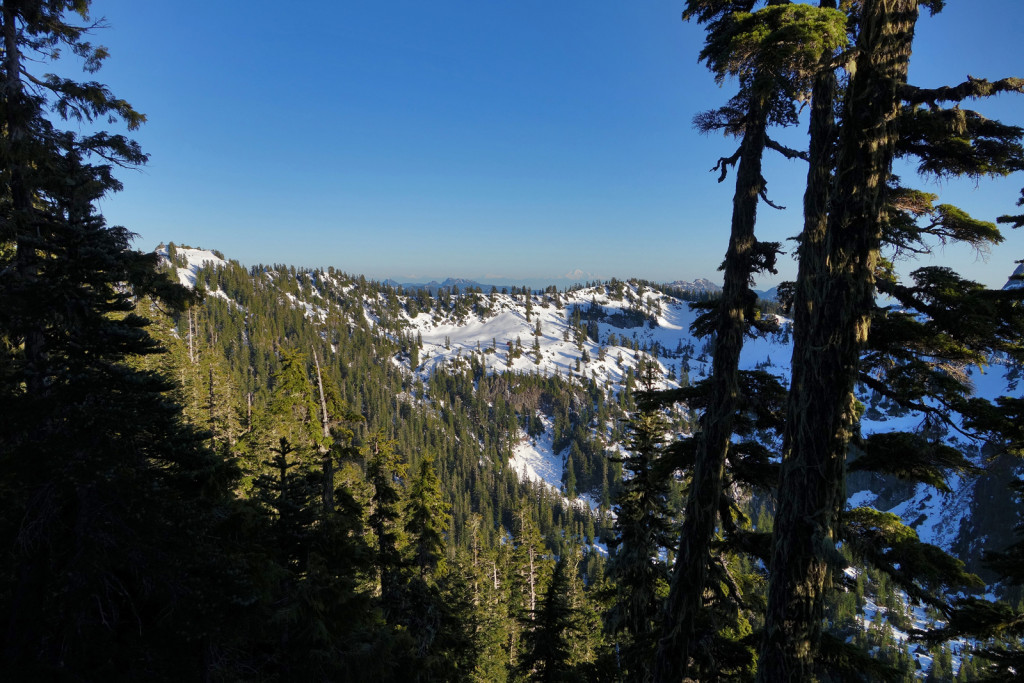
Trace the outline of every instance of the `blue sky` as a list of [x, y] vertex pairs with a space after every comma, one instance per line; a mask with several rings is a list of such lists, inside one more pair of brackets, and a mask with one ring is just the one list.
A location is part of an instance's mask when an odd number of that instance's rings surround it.
[[[703, 37], [700, 27], [681, 22], [682, 1], [524, 0], [281, 2], [94, 0], [93, 13], [111, 26], [95, 37], [113, 53], [98, 78], [150, 117], [136, 136], [152, 159], [142, 171], [122, 173], [126, 190], [102, 202], [108, 220], [139, 233], [138, 248], [150, 249], [163, 240], [215, 249], [241, 261], [334, 267], [375, 278], [542, 278], [558, 285], [571, 270], [593, 278], [714, 279], [726, 245], [733, 184], [708, 171], [719, 157], [732, 153], [735, 141], [699, 135], [690, 124], [694, 114], [722, 104], [734, 90], [718, 87], [697, 58]], [[1024, 58], [1017, 48], [1023, 22], [1019, 0], [951, 0], [942, 15], [921, 18], [912, 66], [912, 82], [927, 86], [958, 82], [968, 75], [993, 78], [1024, 74]], [[761, 239], [784, 240], [798, 232], [803, 164], [772, 159], [766, 169], [770, 197], [790, 210], [759, 209]], [[1024, 176], [994, 182], [922, 184], [983, 219], [1013, 211]], [[940, 257], [970, 277], [999, 287], [1024, 253], [1024, 235], [1012, 234], [985, 262], [960, 249], [946, 249]], [[993, 117], [1024, 124], [1024, 99], [1005, 96], [977, 108]], [[796, 275], [793, 259], [783, 256], [780, 275], [760, 282], [763, 287]]]

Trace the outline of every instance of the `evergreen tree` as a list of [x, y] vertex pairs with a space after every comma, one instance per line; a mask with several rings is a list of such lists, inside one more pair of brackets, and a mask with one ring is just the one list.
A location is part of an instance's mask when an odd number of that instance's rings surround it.
[[[629, 456], [618, 459], [627, 475], [614, 499], [616, 507], [615, 538], [608, 543], [610, 553], [608, 575], [616, 594], [608, 617], [609, 630], [622, 640], [617, 644], [621, 669], [628, 680], [650, 681], [658, 630], [658, 617], [668, 589], [668, 570], [661, 558], [673, 544], [672, 513], [668, 506], [669, 480], [665, 475], [664, 448], [670, 426], [662, 412], [656, 408], [638, 412], [629, 422]], [[653, 373], [644, 384], [648, 391], [653, 390]]]
[[523, 632], [528, 633], [534, 630], [539, 604], [550, 581], [551, 563], [538, 527], [531, 515], [530, 510], [523, 506], [516, 511], [515, 549], [510, 559], [512, 565], [509, 589], [510, 595], [510, 610], [513, 622], [510, 626], [509, 640], [510, 662], [516, 666], [522, 656], [523, 646], [521, 642]]
[[586, 681], [595, 679], [596, 664], [601, 646], [599, 616], [586, 593], [579, 571], [581, 554], [579, 546], [573, 544], [566, 548], [566, 552], [557, 562], [532, 630], [528, 632], [526, 639], [526, 652], [519, 669], [533, 681]]
[[98, 199], [121, 188], [113, 173], [114, 165], [135, 166], [146, 159], [135, 143], [120, 135], [101, 132], [83, 135], [61, 131], [45, 112], [82, 122], [111, 117], [136, 128], [145, 118], [98, 83], [32, 74], [32, 69], [62, 48], [83, 58], [86, 70], [96, 71], [107, 51], [86, 41], [89, 2], [5, 2], [0, 7], [4, 43], [0, 95], [0, 303], [0, 461], [2, 465], [0, 516], [0, 607], [4, 632], [0, 668], [12, 679], [160, 679], [201, 678], [210, 670], [204, 657], [228, 641], [227, 620], [240, 614], [231, 598], [251, 599], [249, 588], [229, 568], [238, 562], [224, 533], [238, 519], [229, 493], [236, 471], [203, 445], [203, 435], [183, 424], [179, 407], [167, 399], [168, 380], [144, 368], [145, 357], [162, 351], [146, 329], [149, 322], [136, 312], [136, 297], [157, 293], [173, 306], [182, 306], [190, 295], [155, 272], [156, 258], [130, 251], [128, 230], [107, 226], [95, 209]]
[[[923, 414], [928, 425], [950, 423], [950, 413], [990, 409], [968, 400], [969, 388], [945, 370], [936, 370], [948, 356], [967, 359], [983, 347], [1004, 346], [999, 328], [1015, 329], [1013, 308], [993, 303], [1003, 297], [984, 294], [946, 269], [922, 269], [913, 274], [917, 286], [903, 288], [880, 255], [884, 243], [901, 252], [929, 236], [986, 242], [994, 229], [953, 210], [923, 229], [912, 229], [902, 198], [921, 196], [893, 186], [891, 163], [896, 154], [917, 156], [922, 173], [982, 176], [1021, 168], [1020, 130], [990, 121], [983, 125], [973, 112], [944, 111], [936, 104], [1021, 88], [1016, 78], [992, 83], [973, 79], [959, 87], [922, 91], [905, 83], [918, 4], [937, 10], [942, 3], [865, 2], [856, 16], [858, 51], [844, 96], [844, 106], [834, 148], [828, 141], [828, 115], [812, 116], [812, 177], [805, 199], [805, 230], [800, 239], [800, 269], [795, 291], [793, 372], [783, 448], [783, 467], [773, 541], [768, 612], [758, 678], [767, 681], [809, 677], [816, 667], [830, 666], [820, 655], [823, 596], [839, 563], [834, 544], [841, 538], [890, 571], [916, 599], [926, 599], [921, 586], [906, 579], [916, 574], [929, 583], [950, 585], [971, 580], [956, 563], [946, 560], [941, 552], [916, 544], [916, 536], [874, 511], [856, 510], [842, 517], [844, 468], [850, 444], [857, 441], [859, 410], [853, 391], [855, 382], [869, 380], [871, 372], [883, 370], [883, 394]], [[962, 456], [953, 457], [926, 431], [918, 434], [879, 435], [862, 444], [876, 454], [858, 465], [941, 486], [943, 469], [964, 469]], [[966, 312], [948, 295], [960, 286], [977, 305], [986, 299], [994, 316], [984, 335], [973, 335], [945, 316], [954, 309], [961, 320]], [[877, 291], [903, 292], [899, 300], [915, 313], [876, 309]], [[819, 180], [834, 163], [835, 179], [829, 186]], [[912, 558], [922, 564], [916, 571], [907, 571]], [[906, 559], [891, 561], [894, 548]], [[824, 138], [815, 146], [815, 132]]]
[[373, 488], [369, 525], [376, 538], [376, 560], [374, 565], [378, 578], [385, 616], [391, 622], [401, 611], [402, 574], [406, 563], [404, 556], [406, 541], [402, 526], [402, 508], [405, 497], [404, 486], [406, 466], [394, 449], [394, 442], [378, 434], [373, 437], [369, 445], [369, 458], [367, 464], [367, 481]]
[[[701, 334], [715, 333], [712, 375], [704, 387], [708, 399], [695, 446], [693, 478], [682, 529], [657, 665], [657, 680], [678, 680], [690, 666], [693, 644], [710, 636], [696, 634], [696, 620], [705, 598], [711, 546], [717, 524], [730, 446], [738, 417], [753, 389], [744, 386], [744, 375], [738, 369], [744, 335], [768, 330], [755, 311], [756, 295], [749, 289], [756, 272], [773, 271], [779, 244], [757, 242], [754, 233], [758, 201], [766, 196], [766, 184], [761, 172], [763, 151], [773, 148], [792, 158], [801, 155], [769, 139], [768, 126], [795, 122], [795, 102], [806, 94], [818, 64], [845, 41], [845, 16], [833, 10], [796, 4], [768, 2], [768, 6], [750, 14], [751, 2], [742, 8], [731, 2], [689, 2], [683, 16], [711, 25], [702, 55], [720, 82], [729, 74], [740, 78], [740, 92], [725, 108], [702, 115], [696, 123], [704, 130], [722, 130], [742, 138], [736, 154], [718, 161], [723, 180], [730, 164], [738, 164], [729, 247], [723, 265], [725, 282], [721, 298], [700, 307], [711, 309], [694, 324], [694, 331]], [[711, 652], [705, 647], [701, 650], [707, 670], [719, 670], [722, 664], [709, 659]]]
[[450, 506], [443, 497], [438, 477], [433, 465], [433, 458], [428, 456], [421, 459], [417, 474], [412, 480], [406, 505], [405, 528], [413, 554], [413, 563], [418, 569], [420, 578], [425, 578], [429, 574], [443, 574], [445, 570], [445, 535], [449, 527], [449, 518], [448, 513]]

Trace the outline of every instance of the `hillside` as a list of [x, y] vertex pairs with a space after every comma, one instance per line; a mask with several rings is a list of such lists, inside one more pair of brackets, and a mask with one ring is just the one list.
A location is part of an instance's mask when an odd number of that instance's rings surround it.
[[[212, 251], [172, 246], [159, 250], [180, 283], [205, 291], [203, 306], [176, 320], [168, 343], [175, 348], [186, 412], [244, 462], [243, 492], [263, 471], [249, 434], [258, 414], [270, 409], [285, 350], [310, 351], [323, 365], [323, 381], [361, 415], [351, 424], [354, 447], [366, 451], [381, 432], [391, 437], [412, 470], [428, 455], [435, 459], [452, 515], [449, 546], [461, 547], [476, 538], [486, 548], [521, 526], [522, 506], [529, 507], [554, 558], [562, 554], [573, 537], [583, 542], [586, 575], [601, 576], [608, 548], [616, 543], [616, 505], [632, 446], [626, 420], [636, 412], [641, 377], [656, 377], [654, 389], [675, 390], [698, 383], [710, 373], [710, 342], [690, 332], [697, 315], [689, 303], [707, 300], [707, 290], [636, 281], [616, 281], [561, 290], [403, 289], [330, 269], [310, 271], [279, 265], [247, 268]], [[947, 487], [906, 483], [888, 476], [851, 472], [847, 489], [847, 509], [870, 507], [894, 515], [921, 540], [957, 555], [974, 571], [984, 571], [979, 556], [1013, 541], [1009, 519], [1017, 519], [1008, 484], [1018, 476], [1019, 465], [1003, 459], [990, 463], [981, 443], [953, 432], [944, 437], [945, 443], [965, 453], [982, 474], [947, 472]], [[927, 672], [934, 653], [909, 639], [910, 629], [934, 625], [938, 614], [911, 607], [908, 595], [891, 591], [883, 577], [853, 566], [847, 570], [861, 593], [858, 621], [866, 631], [885, 627], [896, 663], [914, 661]], [[785, 383], [789, 374], [791, 324], [772, 302], [761, 302], [761, 316], [774, 322], [775, 332], [746, 340], [741, 369], [766, 372]], [[862, 385], [856, 392], [864, 408], [860, 427], [863, 435], [922, 428], [924, 415], [904, 410]], [[1016, 390], [1020, 370], [998, 356], [981, 366], [962, 368], [980, 397], [993, 398]], [[684, 401], [668, 410], [669, 442], [683, 444], [693, 433], [697, 415]], [[772, 502], [756, 494], [742, 498], [756, 520]], [[672, 492], [677, 522], [685, 477], [677, 480]], [[852, 624], [846, 607], [838, 607], [837, 623]], [[771, 450], [778, 438], [766, 432], [759, 437]], [[218, 391], [235, 405], [216, 409]], [[963, 658], [955, 652], [950, 655], [958, 668]]]
[[[640, 363], [656, 363], [661, 388], [679, 387], [707, 376], [710, 370], [709, 341], [694, 337], [689, 329], [696, 316], [688, 302], [703, 298], [707, 288], [680, 289], [681, 282], [664, 285], [634, 281], [540, 292], [464, 290], [456, 293], [446, 288], [409, 291], [387, 285], [354, 285], [361, 279], [330, 272], [284, 269], [288, 283], [280, 303], [303, 315], [310, 324], [322, 325], [321, 336], [335, 333], [326, 322], [340, 315], [350, 324], [367, 322], [374, 335], [397, 349], [388, 360], [405, 380], [428, 385], [436, 373], [457, 374], [471, 369], [475, 376], [534, 375], [557, 378], [581, 387], [599, 388], [610, 404], [629, 406], [623, 396], [635, 389]], [[975, 480], [954, 478], [952, 490], [945, 493], [923, 484], [908, 488], [893, 481], [868, 481], [853, 477], [849, 492], [850, 506], [872, 504], [899, 517], [917, 531], [923, 541], [951, 549], [978, 546], [978, 529], [972, 525]], [[545, 431], [531, 436], [522, 431], [515, 452], [516, 469], [562, 490], [569, 446], [553, 453], [552, 416], [537, 412]], [[229, 263], [209, 251], [177, 248], [180, 282], [191, 285], [198, 281], [207, 287], [209, 295], [245, 306], [222, 288], [222, 282], [244, 269], [236, 262]], [[745, 370], [762, 369], [787, 382], [791, 350], [787, 319], [769, 312], [778, 321], [778, 333], [750, 340], [744, 345], [741, 365]], [[867, 408], [860, 426], [864, 435], [916, 427], [924, 419], [920, 413], [899, 411], [862, 386], [857, 393]], [[986, 367], [965, 367], [978, 396], [991, 399], [1015, 390], [1020, 371], [993, 357]], [[985, 464], [978, 444], [951, 434], [950, 443], [967, 451], [978, 466]], [[615, 433], [614, 424], [591, 425], [591, 437]], [[603, 447], [611, 451], [622, 449], [622, 441], [603, 439]], [[257, 268], [270, 281], [281, 274]], [[582, 489], [581, 493], [599, 495], [599, 491]]]
[[[635, 281], [541, 292], [468, 290], [457, 293], [442, 287], [433, 296], [428, 288], [409, 291], [330, 271], [298, 271], [285, 267], [244, 269], [238, 262], [227, 262], [209, 250], [176, 247], [176, 274], [182, 284], [204, 286], [209, 302], [216, 298], [245, 310], [249, 295], [229, 283], [260, 276], [281, 290], [277, 304], [303, 316], [306, 323], [319, 327], [323, 338], [336, 334], [335, 324], [366, 326], [383, 344], [397, 350], [389, 359], [394, 369], [402, 374], [403, 384], [420, 383], [428, 387], [433, 377], [473, 371], [474, 376], [538, 376], [556, 379], [588, 391], [599, 390], [610, 404], [629, 407], [641, 364], [652, 363], [658, 368], [659, 388], [678, 387], [705, 377], [711, 368], [707, 341], [694, 338], [689, 329], [696, 316], [688, 302], [705, 298], [705, 289], [683, 290], [678, 282], [665, 286]], [[753, 340], [744, 348], [743, 367], [765, 369], [785, 377], [789, 352], [785, 318], [778, 317], [779, 332], [768, 338]], [[561, 489], [562, 466], [544, 468], [546, 484]], [[594, 435], [617, 432], [613, 423], [622, 413], [590, 431]], [[540, 450], [545, 460], [566, 459], [566, 453]], [[621, 442], [604, 440], [609, 450], [621, 449]]]

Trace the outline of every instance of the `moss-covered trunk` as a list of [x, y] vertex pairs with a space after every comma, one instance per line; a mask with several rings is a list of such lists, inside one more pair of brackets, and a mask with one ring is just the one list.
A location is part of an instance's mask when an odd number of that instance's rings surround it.
[[686, 671], [694, 642], [699, 639], [695, 632], [696, 616], [701, 609], [723, 486], [725, 464], [740, 400], [739, 360], [747, 325], [746, 316], [755, 295], [750, 289], [750, 280], [755, 267], [757, 243], [754, 235], [757, 205], [764, 186], [762, 163], [768, 118], [767, 96], [751, 96], [737, 173], [729, 246], [725, 260], [723, 293], [716, 312], [714, 353], [708, 405], [701, 422], [694, 471], [688, 498], [655, 667], [655, 681], [679, 681]]
[[895, 125], [900, 104], [897, 90], [906, 78], [918, 0], [868, 0], [863, 4], [856, 65], [849, 84], [840, 134], [836, 173], [826, 231], [813, 230], [804, 235], [794, 314], [794, 348], [781, 479], [773, 539], [766, 629], [760, 657], [758, 680], [768, 682], [813, 680], [823, 617], [822, 596], [828, 585], [831, 560], [837, 556], [834, 533], [837, 515], [843, 503], [845, 454], [856, 423], [854, 388], [860, 354], [866, 340], [874, 293], [874, 270], [878, 257], [885, 202], [884, 194], [897, 136]]

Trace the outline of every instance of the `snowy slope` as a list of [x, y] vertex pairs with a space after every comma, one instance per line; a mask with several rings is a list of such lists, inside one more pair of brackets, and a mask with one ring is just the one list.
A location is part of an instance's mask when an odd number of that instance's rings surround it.
[[[180, 284], [194, 289], [196, 282], [196, 274], [200, 268], [208, 264], [218, 267], [227, 266], [227, 261], [216, 255], [213, 251], [186, 247], [176, 247], [176, 256], [174, 265]], [[155, 251], [169, 263], [168, 252], [168, 246], [160, 245]]]
[[[610, 322], [597, 322], [597, 341], [587, 338], [579, 345], [571, 332], [573, 310], [579, 308], [583, 315], [595, 303], [607, 317], [628, 315], [629, 301], [612, 299], [599, 287], [560, 294], [561, 307], [556, 306], [547, 295], [531, 295], [532, 312], [528, 321], [522, 296], [494, 294], [491, 313], [483, 316], [470, 315], [466, 320], [439, 319], [426, 312], [408, 320], [408, 330], [422, 340], [421, 364], [413, 370], [425, 376], [444, 364], [472, 353], [481, 353], [489, 371], [552, 374], [568, 377], [582, 373], [602, 383], [622, 384], [628, 367], [635, 370], [642, 353], [656, 344], [664, 351], [658, 362], [665, 377], [672, 368], [678, 378], [683, 370], [694, 380], [710, 372], [710, 355], [704, 350], [706, 343], [692, 338], [688, 328], [696, 316], [686, 303], [647, 288], [642, 298], [661, 308], [661, 313], [650, 313], [655, 322], [625, 328]], [[747, 370], [770, 361], [773, 374], [787, 374], [790, 351], [781, 334], [770, 338], [749, 341], [743, 352], [742, 363]], [[541, 327], [539, 363], [534, 348], [534, 335], [538, 319]], [[516, 345], [522, 348], [521, 356], [509, 359], [509, 341]], [[661, 386], [678, 386], [678, 382], [665, 379]], [[682, 347], [690, 350], [677, 353]], [[604, 359], [599, 358], [603, 347]]]
[[[541, 373], [578, 381], [583, 375], [616, 394], [643, 357], [655, 359], [662, 370], [661, 387], [672, 387], [706, 377], [711, 368], [710, 342], [692, 337], [689, 329], [697, 315], [686, 303], [637, 281], [555, 292], [481, 294], [466, 290], [451, 299], [465, 304], [457, 314], [454, 306], [408, 316], [403, 306], [385, 315], [389, 294], [368, 295], [361, 303], [363, 317], [387, 336], [419, 340], [418, 363], [411, 368], [408, 354], [390, 359], [410, 374], [425, 379], [440, 368], [464, 365], [471, 355], [491, 373]], [[953, 491], [947, 494], [920, 484], [897, 499], [880, 500], [873, 490], [849, 490], [849, 506], [869, 504], [897, 514], [926, 541], [950, 550], [961, 527], [959, 522], [972, 503], [972, 487], [953, 479]], [[526, 478], [542, 481], [559, 490], [565, 453], [553, 453], [550, 428], [534, 441], [523, 437], [515, 448], [511, 465]], [[353, 281], [339, 279], [323, 271], [302, 274], [306, 298], [287, 293], [282, 296], [314, 322], [324, 322], [334, 301], [351, 295]], [[789, 321], [779, 318], [779, 333], [745, 341], [741, 362], [742, 369], [763, 369], [787, 382], [791, 357]], [[1010, 370], [997, 358], [987, 368], [968, 368], [978, 395], [987, 398], [1019, 393], [1010, 376]], [[890, 414], [882, 404], [866, 414], [861, 425], [863, 434], [915, 428], [921, 421], [920, 414]], [[179, 282], [194, 287], [196, 272], [205, 264], [227, 265], [212, 251], [178, 247], [176, 261]], [[590, 336], [577, 339], [573, 319], [590, 323]], [[391, 296], [402, 304], [416, 293], [405, 291]], [[870, 406], [871, 394], [860, 388], [857, 396]], [[974, 449], [974, 444], [962, 443], [963, 449]], [[534, 337], [539, 321], [540, 337]]]

